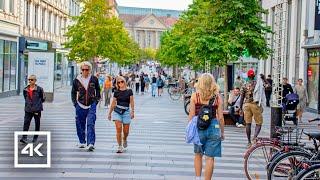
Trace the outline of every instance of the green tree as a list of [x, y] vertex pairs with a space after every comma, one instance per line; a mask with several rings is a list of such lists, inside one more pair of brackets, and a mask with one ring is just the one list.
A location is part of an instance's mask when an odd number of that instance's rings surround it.
[[141, 53], [138, 45], [130, 38], [128, 33], [125, 29], [122, 22], [117, 17], [111, 16], [111, 9], [108, 5], [105, 0], [84, 0], [85, 6], [80, 16], [72, 17], [75, 22], [73, 25], [69, 26], [66, 35], [69, 40], [65, 43], [65, 47], [70, 49], [69, 57], [79, 62], [86, 60], [91, 60], [96, 57], [107, 58], [122, 65], [131, 64], [137, 61]]
[[169, 65], [183, 65], [188, 64], [197, 69], [203, 69], [205, 64], [205, 60], [208, 60], [212, 66], [223, 66], [230, 62], [238, 60], [242, 56], [244, 49], [252, 56], [259, 59], [264, 59], [269, 55], [271, 51], [267, 44], [265, 37], [266, 34], [271, 32], [270, 28], [265, 25], [259, 15], [266, 12], [261, 7], [258, 0], [196, 0], [181, 17], [176, 25], [162, 37], [159, 57], [162, 62]]

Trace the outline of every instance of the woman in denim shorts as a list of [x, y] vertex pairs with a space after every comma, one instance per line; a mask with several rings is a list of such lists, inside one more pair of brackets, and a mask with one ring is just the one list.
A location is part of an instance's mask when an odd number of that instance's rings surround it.
[[198, 129], [199, 138], [202, 145], [194, 145], [194, 151], [195, 155], [194, 160], [194, 165], [195, 169], [196, 179], [201, 179], [202, 166], [203, 154], [206, 158], [205, 175], [205, 180], [209, 180], [212, 178], [214, 165], [214, 157], [221, 157], [221, 141], [224, 140], [224, 124], [222, 99], [219, 94], [219, 90], [218, 86], [215, 82], [214, 78], [210, 73], [206, 73], [201, 75], [196, 86], [196, 93], [193, 93], [191, 97], [189, 120], [192, 120], [193, 117], [198, 115], [202, 105], [208, 105], [211, 98], [215, 95], [215, 100], [213, 104], [213, 118], [210, 125], [207, 129], [203, 130]]
[[[128, 145], [127, 138], [129, 134], [129, 130], [131, 121], [134, 117], [134, 102], [133, 93], [131, 89], [127, 89], [127, 84], [125, 78], [119, 75], [116, 79], [116, 88], [117, 88], [114, 93], [112, 103], [109, 111], [108, 118], [109, 120], [113, 120], [115, 122], [116, 128], [116, 135], [118, 144], [118, 148], [117, 153], [122, 153], [124, 148], [127, 148]], [[123, 139], [122, 136], [122, 132], [123, 134]]]

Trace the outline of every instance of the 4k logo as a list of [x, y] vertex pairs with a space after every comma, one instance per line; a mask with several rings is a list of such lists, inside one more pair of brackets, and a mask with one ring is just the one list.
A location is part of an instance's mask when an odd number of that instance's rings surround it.
[[34, 149], [33, 147], [33, 143], [29, 143], [21, 150], [21, 154], [27, 154], [32, 157], [33, 157], [34, 152], [39, 156], [41, 156], [42, 158], [43, 155], [39, 150], [43, 144], [44, 143], [39, 143]]
[[[38, 131], [30, 131], [28, 132], [24, 131], [14, 132], [14, 167], [17, 168], [50, 168], [51, 166], [51, 134], [50, 132]], [[20, 139], [24, 136], [29, 136], [29, 138], [33, 138], [31, 137], [35, 135], [38, 135], [38, 143], [32, 143], [30, 142], [26, 144], [19, 143], [19, 139]]]

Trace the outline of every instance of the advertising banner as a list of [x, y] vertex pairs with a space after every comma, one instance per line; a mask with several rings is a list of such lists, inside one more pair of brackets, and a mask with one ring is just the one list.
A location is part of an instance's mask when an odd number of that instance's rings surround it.
[[28, 65], [28, 76], [34, 74], [32, 75], [36, 75], [37, 79], [37, 84], [43, 88], [45, 92], [53, 93], [54, 85], [54, 53], [48, 52], [29, 52]]

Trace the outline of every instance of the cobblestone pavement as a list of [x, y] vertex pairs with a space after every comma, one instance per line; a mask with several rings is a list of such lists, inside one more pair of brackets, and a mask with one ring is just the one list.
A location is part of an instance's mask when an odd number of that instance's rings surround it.
[[[41, 122], [41, 131], [51, 131], [52, 137], [52, 167], [47, 169], [13, 169], [13, 143], [14, 131], [22, 130], [24, 113], [23, 109], [24, 103], [22, 96], [18, 96], [0, 99], [0, 179], [89, 179], [99, 178], [106, 179], [171, 179], [176, 180], [193, 179], [194, 175], [193, 162], [193, 146], [184, 142], [185, 127], [187, 123], [187, 117], [184, 113], [182, 102], [172, 102], [167, 95], [160, 97], [152, 98], [150, 94], [136, 96], [136, 117], [131, 126], [131, 132], [128, 140], [129, 146], [127, 152], [120, 154], [116, 153], [115, 127], [113, 123], [106, 120], [106, 109], [102, 106], [98, 108], [96, 126], [96, 149], [93, 153], [76, 147], [77, 141], [74, 116], [74, 109], [70, 101], [70, 88], [57, 90], [54, 102], [45, 104]], [[246, 144], [244, 129], [228, 126], [225, 131], [226, 139], [223, 143], [223, 158], [217, 158], [213, 179], [221, 180], [244, 179], [243, 160]], [[266, 109], [264, 113], [265, 123], [262, 136], [268, 136], [270, 123], [270, 110]], [[307, 128], [317, 128], [316, 124], [302, 124]], [[316, 114], [306, 113], [305, 119], [316, 117]], [[31, 130], [35, 128], [32, 121]]]

